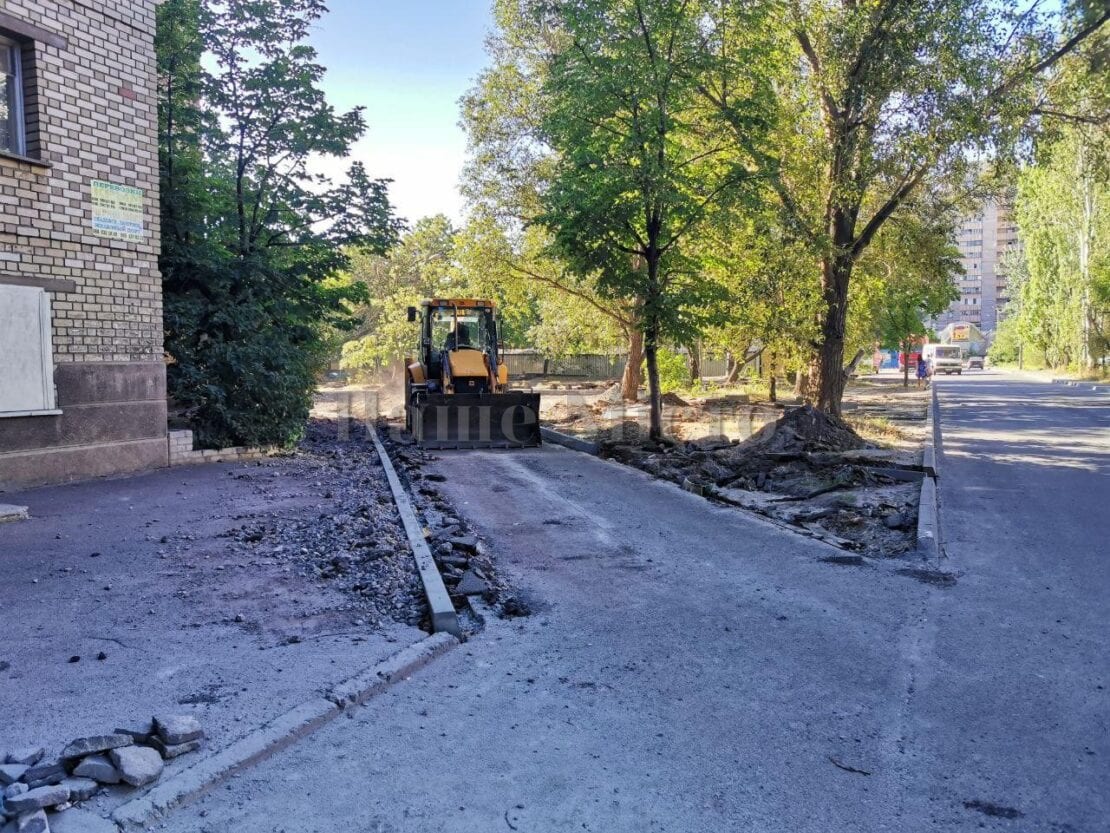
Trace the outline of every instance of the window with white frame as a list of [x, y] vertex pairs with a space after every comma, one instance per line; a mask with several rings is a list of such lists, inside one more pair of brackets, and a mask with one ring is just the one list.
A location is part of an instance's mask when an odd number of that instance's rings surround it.
[[26, 153], [23, 95], [22, 60], [21, 48], [19, 44], [0, 35], [0, 151], [21, 155]]
[[43, 288], [0, 284], [0, 417], [56, 413], [51, 332], [50, 297]]

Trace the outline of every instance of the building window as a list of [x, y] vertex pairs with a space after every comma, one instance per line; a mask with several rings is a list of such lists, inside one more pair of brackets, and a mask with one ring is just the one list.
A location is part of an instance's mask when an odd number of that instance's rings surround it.
[[53, 373], [50, 302], [49, 296], [42, 288], [0, 284], [0, 381], [0, 417], [21, 416], [56, 413]]
[[23, 93], [22, 60], [21, 48], [18, 44], [0, 36], [0, 151], [21, 155], [26, 154]]

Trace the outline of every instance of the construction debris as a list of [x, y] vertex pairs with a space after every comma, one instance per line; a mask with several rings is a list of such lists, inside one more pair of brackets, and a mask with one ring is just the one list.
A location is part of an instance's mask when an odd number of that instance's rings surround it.
[[67, 744], [55, 761], [44, 762], [44, 748], [26, 749], [0, 755], [0, 772], [7, 781], [0, 799], [0, 825], [6, 820], [14, 820], [17, 832], [50, 833], [50, 819], [46, 811], [61, 812], [94, 796], [106, 785], [123, 783], [136, 788], [151, 783], [162, 774], [165, 760], [199, 748], [205, 731], [192, 715], [168, 715], [155, 717], [147, 730], [117, 731], [111, 734], [80, 737]]
[[[274, 559], [290, 566], [304, 577], [348, 594], [350, 605], [373, 629], [395, 621], [417, 626], [427, 623], [428, 613], [419, 576], [387, 482], [363, 423], [355, 420], [343, 427], [348, 436], [338, 437], [335, 423], [313, 418], [295, 457], [282, 463], [285, 478], [289, 469], [294, 468], [313, 478], [330, 503], [328, 512], [308, 517], [291, 517], [278, 511], [255, 516], [227, 534], [245, 557]], [[264, 482], [275, 475], [266, 464], [255, 470], [235, 475]]]
[[657, 477], [677, 483], [688, 491], [753, 511], [839, 547], [868, 555], [893, 556], [912, 550], [916, 544], [912, 533], [917, 513], [918, 484], [904, 475], [915, 468], [896, 450], [878, 448], [864, 440], [845, 422], [806, 405], [791, 410], [741, 443], [724, 437], [710, 437], [698, 442], [652, 444], [641, 436], [635, 441], [610, 441], [602, 443], [602, 455], [641, 469]]
[[477, 536], [467, 530], [465, 523], [455, 515], [452, 507], [436, 486], [445, 479], [424, 469], [437, 458], [433, 454], [387, 431], [382, 431], [383, 442], [400, 477], [407, 482], [414, 507], [425, 523], [425, 534], [445, 584], [457, 608], [464, 608], [467, 596], [480, 596], [492, 605], [502, 607], [511, 596], [511, 588], [498, 574], [493, 559]]

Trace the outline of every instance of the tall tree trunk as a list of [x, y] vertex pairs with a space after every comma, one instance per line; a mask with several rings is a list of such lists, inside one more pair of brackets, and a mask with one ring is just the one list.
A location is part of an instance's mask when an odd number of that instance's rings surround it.
[[621, 383], [621, 391], [622, 399], [627, 402], [637, 402], [642, 379], [641, 366], [643, 361], [644, 345], [644, 335], [637, 322], [628, 329], [628, 358], [623, 373]]
[[662, 429], [661, 398], [657, 358], [659, 328], [657, 317], [654, 313], [649, 313], [645, 317], [644, 349], [648, 379], [650, 408], [650, 419], [649, 438], [657, 443], [663, 440]]
[[909, 382], [909, 343], [903, 340], [902, 345], [903, 371], [904, 377], [904, 388], [908, 388]]
[[740, 352], [744, 359], [741, 361], [733, 359], [731, 368], [724, 383], [729, 385], [735, 384], [744, 368], [745, 368], [761, 356], [765, 348], [761, 348], [757, 353], [749, 356], [751, 345], [750, 343]]
[[1094, 222], [1095, 206], [1094, 189], [1086, 163], [1086, 142], [1082, 138], [1079, 143], [1076, 166], [1082, 206], [1081, 220], [1078, 235], [1078, 259], [1081, 287], [1081, 336], [1082, 340], [1080, 359], [1082, 368], [1090, 371], [1094, 366], [1094, 354], [1092, 350], [1092, 318], [1090, 260], [1090, 252], [1094, 238]]
[[796, 373], [793, 394], [797, 398], [806, 399], [809, 386], [810, 370], [806, 368], [799, 367]]
[[769, 367], [769, 401], [773, 403], [777, 402], [777, 377], [776, 356], [773, 350], [769, 355], [768, 363]]
[[833, 253], [825, 257], [823, 264], [822, 281], [822, 291], [825, 308], [822, 315], [822, 341], [817, 355], [818, 387], [816, 404], [819, 409], [835, 416], [841, 416], [841, 404], [845, 383], [843, 365], [849, 285], [854, 259], [844, 248], [838, 246]]
[[649, 248], [645, 253], [648, 291], [645, 298], [644, 311], [644, 348], [648, 378], [650, 413], [649, 439], [657, 444], [663, 440], [662, 427], [661, 394], [657, 360], [657, 353], [659, 345], [660, 325], [657, 303], [659, 296], [659, 274], [661, 254], [657, 246], [660, 221], [655, 217], [648, 225]]
[[693, 344], [688, 346], [690, 383], [693, 385], [697, 385], [701, 378], [700, 357], [700, 344], [696, 340]]

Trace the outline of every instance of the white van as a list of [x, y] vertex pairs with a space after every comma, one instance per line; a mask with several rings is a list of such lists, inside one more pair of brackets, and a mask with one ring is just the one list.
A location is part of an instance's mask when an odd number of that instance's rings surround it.
[[931, 376], [940, 373], [962, 375], [963, 362], [962, 357], [962, 350], [958, 345], [928, 344], [923, 347], [923, 358], [929, 368]]

